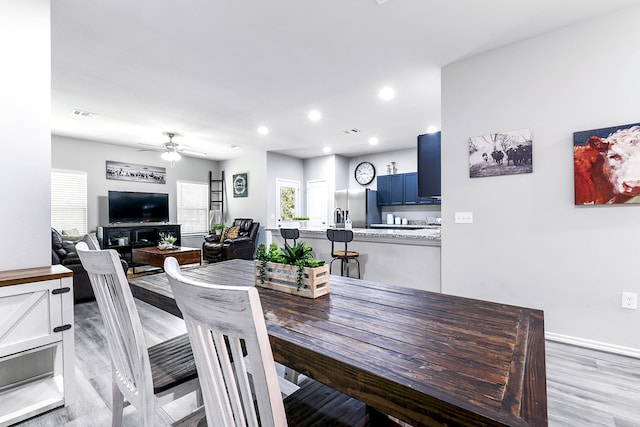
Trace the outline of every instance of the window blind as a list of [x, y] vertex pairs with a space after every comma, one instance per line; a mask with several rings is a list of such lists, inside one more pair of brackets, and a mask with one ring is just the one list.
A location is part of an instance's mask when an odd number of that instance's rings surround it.
[[208, 220], [208, 195], [209, 187], [207, 183], [181, 181], [177, 181], [177, 216], [178, 222], [181, 226], [181, 233], [186, 234], [190, 233], [207, 232], [209, 227]]
[[83, 171], [59, 170], [51, 170], [51, 226], [60, 232], [70, 229], [76, 228], [80, 234], [87, 234], [87, 173]]

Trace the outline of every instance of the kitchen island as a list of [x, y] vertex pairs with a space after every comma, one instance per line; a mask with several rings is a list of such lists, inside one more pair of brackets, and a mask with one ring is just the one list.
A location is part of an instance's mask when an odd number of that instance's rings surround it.
[[[359, 257], [362, 279], [429, 291], [440, 292], [440, 226], [434, 226], [429, 228], [416, 230], [408, 229], [369, 229], [353, 228], [354, 240], [348, 244], [349, 249], [360, 253]], [[326, 228], [300, 228], [300, 240], [312, 247], [314, 257], [325, 260], [328, 264], [331, 260], [331, 243], [326, 236]], [[283, 247], [284, 241], [280, 235], [279, 228], [266, 228], [265, 239], [267, 244], [274, 242]], [[332, 274], [340, 274], [340, 263], [336, 261], [333, 266]], [[355, 267], [351, 267], [352, 276], [356, 276]]]

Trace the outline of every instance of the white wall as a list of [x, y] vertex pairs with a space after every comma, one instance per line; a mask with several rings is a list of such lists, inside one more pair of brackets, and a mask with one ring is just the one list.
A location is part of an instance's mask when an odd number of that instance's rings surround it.
[[[445, 67], [442, 73], [442, 193], [443, 197], [442, 262], [442, 292], [544, 309], [547, 332], [575, 338], [597, 345], [602, 344], [640, 352], [640, 312], [620, 309], [621, 291], [640, 292], [640, 281], [635, 273], [640, 257], [639, 206], [576, 207], [573, 203], [573, 169], [572, 132], [640, 121], [640, 93], [638, 86], [640, 63], [640, 8], [635, 8], [483, 54]], [[467, 139], [473, 136], [528, 127], [533, 129], [533, 174], [469, 179]], [[473, 211], [474, 224], [453, 224], [455, 211]]]
[[[265, 178], [267, 175], [267, 158], [266, 151], [259, 151], [255, 150], [235, 159], [220, 162], [220, 168], [225, 171], [225, 223], [230, 224], [234, 218], [251, 218], [260, 223], [261, 230], [267, 223], [267, 206], [268, 184]], [[233, 197], [233, 174], [247, 173], [248, 189], [248, 197], [243, 197], [237, 198]], [[258, 237], [258, 243], [264, 243], [264, 233], [261, 231]]]
[[349, 162], [349, 158], [344, 157], [339, 155], [334, 155], [335, 167], [334, 165], [336, 191], [337, 190], [350, 188]]
[[[159, 152], [140, 151], [136, 149], [127, 147], [53, 135], [51, 141], [51, 167], [57, 169], [79, 170], [87, 172], [88, 212], [88, 230], [93, 231], [98, 226], [108, 225], [108, 190], [169, 193], [170, 213], [170, 222], [177, 223], [177, 209], [176, 198], [177, 188], [176, 181], [180, 180], [209, 183], [209, 171], [213, 172], [214, 178], [219, 176], [219, 164], [215, 161], [188, 157], [184, 156], [171, 167], [170, 163], [162, 160]], [[106, 179], [106, 160], [162, 167], [166, 168], [166, 184], [144, 183]]]
[[50, 4], [49, 0], [6, 0], [0, 7], [0, 51], [2, 55], [0, 90], [2, 97], [0, 104], [0, 127], [2, 131], [2, 143], [3, 159], [0, 171], [0, 222], [5, 246], [0, 257], [0, 271], [51, 265], [50, 208], [50, 113], [51, 91]]

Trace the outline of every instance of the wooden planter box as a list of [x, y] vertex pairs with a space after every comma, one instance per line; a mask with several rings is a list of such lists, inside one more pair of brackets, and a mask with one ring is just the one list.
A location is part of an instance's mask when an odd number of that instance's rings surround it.
[[298, 291], [297, 278], [298, 267], [291, 265], [267, 262], [265, 272], [265, 280], [263, 284], [259, 278], [260, 272], [260, 261], [255, 260], [254, 264], [255, 286], [267, 288], [308, 298], [316, 298], [330, 292], [329, 275], [329, 265], [324, 265], [319, 267], [303, 269], [304, 275], [303, 283]]

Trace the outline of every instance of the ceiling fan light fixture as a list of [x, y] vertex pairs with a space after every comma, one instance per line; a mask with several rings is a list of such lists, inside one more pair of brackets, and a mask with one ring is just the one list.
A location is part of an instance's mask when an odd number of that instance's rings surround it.
[[167, 151], [161, 154], [162, 159], [166, 160], [167, 161], [172, 162], [180, 160], [182, 156], [177, 152], [175, 151]]

